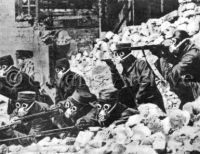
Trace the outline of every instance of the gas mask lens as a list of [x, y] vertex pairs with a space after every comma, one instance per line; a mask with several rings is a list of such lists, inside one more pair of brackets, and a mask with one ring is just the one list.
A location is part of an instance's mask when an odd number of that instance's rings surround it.
[[3, 69], [5, 70], [7, 67], [6, 65], [3, 65], [2, 68]]
[[101, 110], [102, 106], [99, 104], [97, 104], [97, 109], [100, 110]]
[[107, 104], [106, 103], [103, 107], [104, 110], [107, 111], [110, 109], [111, 105]]
[[70, 108], [71, 104], [70, 101], [66, 101], [65, 106], [65, 108]]
[[62, 69], [56, 68], [55, 71], [57, 73], [59, 73], [61, 70]]
[[20, 108], [21, 106], [22, 105], [18, 102], [15, 104], [16, 108]]
[[28, 104], [24, 103], [23, 102], [22, 106], [25, 110], [26, 109], [28, 108]]
[[70, 109], [74, 112], [78, 111], [77, 110], [77, 107], [74, 106]]

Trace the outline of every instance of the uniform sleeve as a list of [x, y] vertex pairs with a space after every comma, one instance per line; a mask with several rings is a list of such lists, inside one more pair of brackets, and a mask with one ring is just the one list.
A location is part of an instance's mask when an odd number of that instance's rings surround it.
[[15, 105], [15, 101], [11, 99], [9, 99], [8, 102], [7, 114], [12, 114], [13, 110], [16, 108]]
[[97, 112], [96, 108], [93, 108], [89, 113], [77, 120], [76, 124], [79, 124], [81, 120], [84, 120], [88, 125], [93, 126], [98, 126], [98, 121], [96, 117], [97, 116]]
[[174, 86], [176, 86], [181, 80], [182, 79], [181, 76], [184, 75], [188, 74], [191, 70], [194, 62], [198, 55], [196, 54], [198, 54], [197, 49], [193, 49], [188, 52], [188, 53], [184, 55], [179, 63], [175, 65], [172, 69], [167, 72], [167, 81], [168, 81]]
[[112, 81], [114, 85], [114, 87], [120, 90], [124, 85], [124, 84], [123, 80], [118, 71], [115, 67], [114, 69], [111, 69]]
[[61, 97], [59, 88], [56, 88], [56, 92], [55, 101], [56, 104], [63, 99], [61, 98], [63, 97]]
[[136, 94], [136, 103], [142, 103], [143, 99], [146, 98], [144, 99], [149, 99], [153, 98], [155, 91], [155, 89], [153, 89], [154, 85], [155, 77], [152, 70], [150, 68], [147, 63], [148, 62], [142, 61], [140, 61], [137, 69], [141, 70], [141, 75], [139, 81], [139, 88], [137, 93]]
[[72, 83], [71, 87], [73, 91], [77, 89], [83, 89], [87, 91], [89, 91], [89, 89], [83, 77], [77, 74], [74, 74], [72, 77], [72, 81], [71, 85]]
[[131, 108], [129, 108], [125, 109], [121, 114], [121, 117], [117, 120], [112, 123], [116, 125], [117, 125], [126, 123], [130, 116], [137, 114], [139, 114], [139, 111], [136, 110]]
[[12, 113], [10, 115], [10, 119], [11, 119], [17, 116], [17, 109], [14, 109]]

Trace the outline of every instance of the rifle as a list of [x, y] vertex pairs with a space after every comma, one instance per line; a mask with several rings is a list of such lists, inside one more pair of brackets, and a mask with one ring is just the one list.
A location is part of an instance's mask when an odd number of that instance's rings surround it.
[[26, 122], [31, 121], [31, 120], [43, 117], [44, 116], [51, 118], [52, 117], [59, 114], [59, 108], [55, 108], [55, 109], [50, 110], [34, 114], [22, 117], [16, 120], [15, 121], [15, 122], [4, 126], [0, 127], [0, 131], [8, 129], [15, 125], [22, 123], [19, 121]]
[[[114, 50], [118, 53], [123, 52], [125, 53], [125, 56], [129, 54], [130, 52], [131, 54], [131, 50], [139, 50], [143, 51], [145, 50], [149, 50], [154, 54], [159, 57], [160, 57], [166, 54], [169, 54], [169, 50], [168, 47], [165, 46], [161, 44], [162, 45], [148, 45], [140, 46], [130, 47], [126, 47]], [[159, 50], [161, 51], [158, 51]]]
[[31, 137], [36, 138], [40, 137], [47, 136], [55, 134], [57, 134], [72, 130], [78, 130], [77, 126], [70, 126], [72, 127], [67, 127], [59, 129], [54, 129], [50, 130], [42, 131], [39, 133], [34, 134], [30, 135], [26, 135], [21, 137], [11, 138], [0, 140], [0, 143], [5, 142], [13, 141], [15, 140], [29, 138]]

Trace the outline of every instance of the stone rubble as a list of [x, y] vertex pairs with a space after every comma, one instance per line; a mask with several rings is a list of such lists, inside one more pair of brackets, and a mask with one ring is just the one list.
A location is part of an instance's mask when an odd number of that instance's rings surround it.
[[[139, 106], [140, 114], [130, 116], [127, 122], [118, 126], [112, 125], [108, 128], [92, 127], [84, 131], [80, 131], [76, 138], [72, 138], [68, 137], [64, 139], [50, 138], [46, 137], [42, 140], [27, 147], [23, 147], [20, 145], [14, 145], [8, 146], [4, 145], [0, 145], [0, 154], [53, 154], [57, 153], [64, 154], [117, 154], [181, 154], [185, 153], [190, 154], [196, 154], [200, 153], [200, 116], [198, 116], [200, 112], [200, 99], [195, 100], [197, 101], [190, 102], [183, 106], [183, 110], [177, 109], [165, 114], [159, 108], [153, 104], [147, 104]], [[112, 32], [108, 32], [102, 39], [98, 39], [93, 51], [89, 53], [86, 51], [71, 57], [70, 63], [71, 63], [72, 70], [84, 76], [88, 85], [92, 93], [97, 94], [100, 89], [106, 86], [112, 85], [111, 76], [108, 66], [100, 60], [110, 58], [115, 62], [120, 73], [122, 70], [121, 66], [115, 61], [116, 57], [113, 51], [116, 47], [116, 44], [122, 42], [130, 43], [134, 46], [148, 45], [155, 44], [159, 44], [165, 40], [171, 38], [175, 29], [185, 30], [192, 36], [192, 40], [198, 45], [197, 43], [200, 39], [199, 27], [200, 21], [200, 8], [190, 0], [179, 0], [180, 5], [178, 9], [158, 19], [150, 19], [146, 22], [138, 26], [134, 26], [124, 27], [119, 34], [113, 34]], [[143, 58], [141, 51], [135, 51], [134, 56], [138, 58]]]

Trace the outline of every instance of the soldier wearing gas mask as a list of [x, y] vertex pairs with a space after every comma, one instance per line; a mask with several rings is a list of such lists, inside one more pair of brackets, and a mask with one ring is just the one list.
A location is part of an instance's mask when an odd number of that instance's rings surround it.
[[[18, 92], [18, 96], [16, 104], [15, 102], [16, 108], [11, 115], [11, 119], [10, 121], [11, 123], [15, 123], [17, 120], [17, 123], [14, 130], [9, 130], [12, 132], [9, 132], [9, 137], [21, 137], [25, 135], [30, 135], [41, 132], [42, 131], [49, 130], [54, 128], [54, 126], [50, 118], [45, 116], [39, 117], [36, 118], [30, 121], [21, 121], [17, 119], [24, 117], [25, 116], [31, 115], [42, 112], [47, 111], [49, 108], [47, 104], [40, 102], [36, 101], [36, 93], [31, 91], [21, 91], [23, 92]], [[27, 139], [22, 139], [17, 141], [17, 143], [19, 143], [23, 145], [26, 145], [32, 143], [33, 140], [30, 138], [25, 138]]]
[[176, 32], [175, 30], [172, 40], [173, 40], [173, 44], [169, 47], [171, 52], [174, 57], [173, 60], [172, 60], [168, 58], [161, 58], [160, 63], [160, 69], [162, 74], [169, 83], [174, 90], [179, 96], [183, 102], [182, 105], [186, 102], [192, 101], [197, 98], [200, 94], [200, 70], [199, 72], [200, 64], [200, 51], [198, 47], [192, 43], [187, 32], [181, 30], [177, 30]]
[[84, 78], [79, 75], [75, 73], [70, 70], [70, 65], [68, 60], [66, 59], [68, 58], [63, 58], [58, 60], [57, 59], [55, 68], [56, 76], [56, 97], [55, 99], [56, 103], [57, 103], [66, 99], [73, 94], [73, 92], [77, 89], [83, 89], [89, 92], [89, 89], [85, 82]]
[[78, 126], [83, 126], [84, 128], [84, 125], [91, 126], [96, 126], [107, 127], [112, 124], [121, 124], [126, 122], [129, 117], [130, 116], [139, 113], [137, 110], [130, 108], [129, 108], [125, 105], [120, 103], [118, 97], [119, 92], [116, 88], [112, 87], [111, 87], [103, 89], [99, 93], [99, 97], [95, 105], [95, 109], [94, 107], [89, 113], [78, 120], [77, 123]]
[[[119, 43], [121, 44], [117, 44], [117, 53], [119, 61], [123, 68], [122, 74], [120, 75], [115, 65], [110, 59], [103, 60], [107, 63], [111, 70], [113, 83], [115, 87], [116, 88], [120, 90], [120, 101], [128, 106], [133, 108], [137, 108], [137, 106], [143, 103], [154, 103], [160, 107], [163, 111], [165, 111], [161, 94], [160, 93], [156, 86], [155, 81], [155, 76], [153, 72], [146, 61], [141, 59], [136, 59], [130, 49], [131, 45], [130, 43]], [[142, 53], [142, 51], [138, 53]]]
[[[93, 107], [93, 102], [97, 101], [96, 100], [96, 96], [95, 95], [83, 90], [77, 89], [79, 90], [75, 90], [73, 94], [65, 100], [64, 101], [60, 101], [56, 106], [59, 106], [60, 109], [63, 114], [52, 118], [54, 124], [59, 128], [61, 128], [75, 125], [77, 120], [83, 116], [85, 116]], [[66, 133], [65, 135], [71, 135], [75, 132], [68, 132], [70, 133]]]

